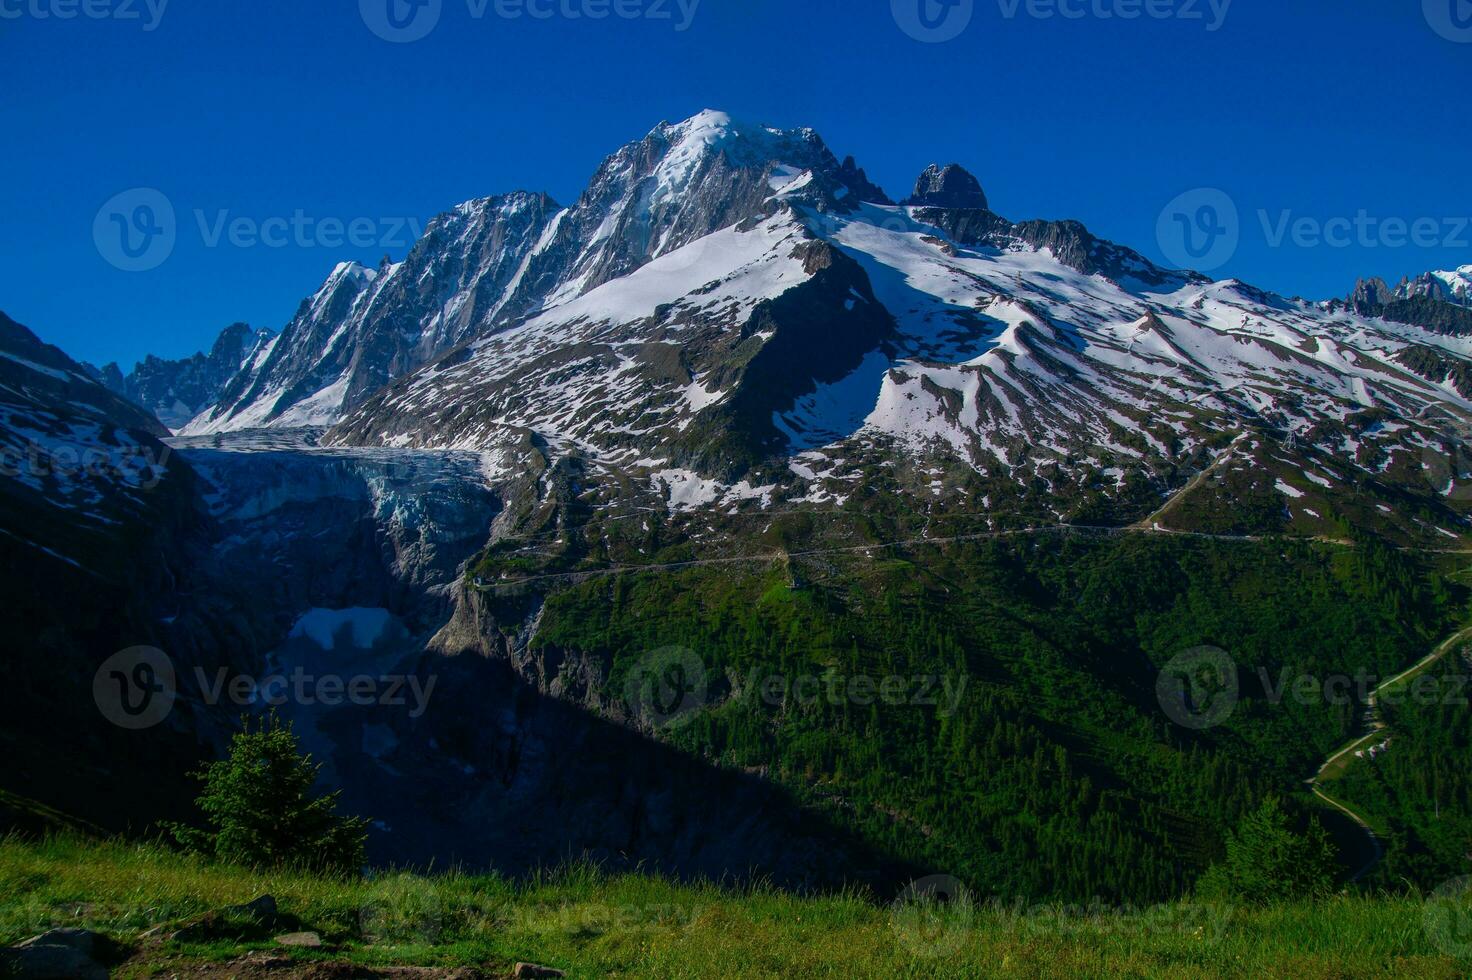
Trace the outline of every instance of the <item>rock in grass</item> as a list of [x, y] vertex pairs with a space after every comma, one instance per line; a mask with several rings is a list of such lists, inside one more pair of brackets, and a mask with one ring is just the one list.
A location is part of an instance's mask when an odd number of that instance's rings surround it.
[[263, 930], [270, 929], [281, 923], [276, 900], [272, 895], [263, 895], [247, 903], [230, 906], [208, 913], [173, 932], [169, 938], [178, 942], [200, 942], [240, 933], [236, 924], [242, 921], [248, 922]]
[[275, 921], [278, 915], [278, 906], [275, 898], [268, 894], [260, 896], [248, 903], [227, 907], [224, 912], [235, 915], [252, 918], [263, 923]]
[[514, 966], [513, 977], [517, 980], [550, 980], [565, 977], [565, 972], [553, 968], [525, 962], [519, 962]]
[[28, 948], [36, 946], [64, 946], [75, 950], [90, 958], [96, 957], [102, 954], [108, 942], [106, 937], [86, 929], [70, 927], [51, 930], [43, 934], [24, 941], [18, 944], [19, 948]]
[[107, 980], [108, 970], [81, 950], [68, 945], [47, 945], [38, 943], [0, 951], [0, 975], [26, 980]]
[[290, 933], [278, 936], [274, 939], [276, 943], [283, 946], [309, 948], [320, 948], [324, 945], [319, 933], [308, 931]]

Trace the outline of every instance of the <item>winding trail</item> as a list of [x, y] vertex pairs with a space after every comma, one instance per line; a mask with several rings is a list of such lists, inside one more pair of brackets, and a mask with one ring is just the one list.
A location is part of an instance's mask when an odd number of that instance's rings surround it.
[[1384, 692], [1437, 664], [1456, 648], [1459, 643], [1472, 637], [1472, 627], [1467, 627], [1455, 633], [1413, 666], [1378, 685], [1366, 698], [1366, 715], [1370, 730], [1341, 747], [1328, 757], [1313, 776], [1306, 781], [1315, 796], [1353, 821], [1366, 835], [1373, 849], [1373, 856], [1368, 863], [1351, 876], [1350, 881], [1358, 881], [1371, 871], [1384, 856], [1384, 847], [1380, 836], [1363, 816], [1346, 804], [1328, 795], [1320, 785], [1328, 771], [1336, 767], [1347, 767], [1357, 757], [1352, 754], [1375, 742], [1388, 727], [1378, 714], [1378, 699]]
[[1159, 524], [1179, 502], [1196, 489], [1203, 485], [1218, 470], [1233, 459], [1236, 451], [1246, 439], [1252, 435], [1251, 430], [1242, 432], [1208, 465], [1193, 477], [1183, 486], [1168, 497], [1155, 511], [1130, 527], [1136, 530], [1175, 533]]

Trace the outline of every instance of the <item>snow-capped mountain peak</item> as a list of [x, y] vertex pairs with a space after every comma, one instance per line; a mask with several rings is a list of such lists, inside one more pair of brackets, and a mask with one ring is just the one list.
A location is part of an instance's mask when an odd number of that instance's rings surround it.
[[1472, 305], [1472, 265], [1465, 265], [1453, 270], [1432, 271], [1402, 279], [1398, 285], [1392, 288], [1383, 279], [1375, 278], [1360, 280], [1349, 300], [1351, 305], [1378, 306], [1399, 300], [1407, 300], [1419, 297], [1464, 306]]
[[493, 322], [520, 283], [529, 261], [547, 244], [547, 234], [563, 210], [545, 194], [515, 193], [465, 202], [432, 220], [405, 260], [371, 269], [355, 262], [339, 263], [267, 351], [227, 385], [215, 404], [195, 417], [183, 431], [187, 436], [253, 427], [331, 424], [347, 409], [381, 386], [476, 335]]
[[[751, 126], [710, 110], [679, 123], [661, 125], [606, 158], [575, 205], [562, 209], [544, 195], [518, 194], [466, 203], [435, 220], [404, 262], [376, 270], [340, 265], [284, 332], [193, 430], [334, 423], [328, 443], [496, 451], [528, 441], [616, 472], [621, 487], [646, 482], [682, 506], [747, 499], [841, 500], [853, 468], [892, 466], [900, 459], [965, 469], [992, 487], [1046, 488], [1057, 501], [1140, 492], [1211, 462], [1224, 444], [1270, 469], [1310, 451], [1340, 479], [1420, 473], [1420, 456], [1442, 440], [1437, 421], [1472, 414], [1472, 330], [1445, 301], [1416, 316], [1391, 316], [1383, 300], [1416, 295], [1415, 285], [1364, 284], [1349, 307], [1284, 299], [1243, 283], [1166, 270], [1070, 221], [1011, 221], [990, 210], [981, 182], [959, 165], [928, 167], [905, 205], [891, 204], [850, 159], [840, 163], [813, 131]], [[1423, 277], [1455, 297], [1462, 271]], [[1272, 456], [1274, 439], [1296, 447]]]
[[1453, 270], [1431, 272], [1415, 280], [1411, 280], [1406, 290], [1412, 293], [1420, 292], [1433, 298], [1458, 302], [1465, 305], [1472, 301], [1472, 265], [1466, 265]]
[[404, 262], [374, 271], [352, 262], [339, 264], [302, 307], [263, 363], [233, 381], [217, 402], [187, 425], [186, 435], [252, 427], [314, 424], [335, 421], [381, 386], [425, 364], [472, 337], [496, 331], [563, 304], [721, 230], [765, 216], [775, 193], [815, 185], [831, 202], [889, 201], [850, 159], [839, 162], [812, 129], [785, 130], [739, 122], [726, 113], [707, 110], [678, 123], [663, 123], [605, 159], [574, 207], [560, 208], [547, 195], [521, 192], [463, 203], [434, 220]]

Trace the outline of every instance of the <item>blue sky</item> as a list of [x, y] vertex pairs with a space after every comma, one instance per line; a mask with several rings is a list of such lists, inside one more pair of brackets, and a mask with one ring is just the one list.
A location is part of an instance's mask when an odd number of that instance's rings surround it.
[[[148, 352], [177, 357], [201, 348], [233, 320], [280, 328], [339, 260], [403, 257], [413, 225], [467, 198], [526, 187], [571, 203], [603, 156], [657, 124], [712, 107], [777, 126], [814, 126], [839, 156], [851, 153], [892, 196], [904, 195], [926, 163], [960, 161], [980, 177], [995, 210], [1011, 218], [1079, 218], [1099, 233], [1163, 261], [1161, 210], [1185, 191], [1219, 188], [1239, 211], [1240, 243], [1213, 273], [1304, 296], [1344, 295], [1359, 275], [1399, 276], [1472, 263], [1471, 131], [1461, 116], [1472, 81], [1472, 25], [1468, 0], [1232, 0], [1136, 0], [930, 0], [441, 0], [433, 30], [416, 42], [388, 42], [387, 0], [167, 0], [84, 0], [0, 0], [0, 200], [6, 232], [0, 244], [0, 308], [81, 359], [130, 363]], [[175, 211], [173, 251], [147, 271], [124, 271], [102, 208], [157, 229], [158, 211], [140, 212], [135, 188], [155, 188]], [[1301, 234], [1273, 241], [1284, 220], [1339, 221], [1338, 248]], [[1383, 230], [1342, 234], [1357, 217], [1423, 222], [1416, 242]], [[236, 218], [286, 244], [275, 248], [228, 232]], [[434, 12], [396, 0], [400, 22], [419, 29]], [[946, 42], [922, 41], [921, 2], [939, 34], [960, 33]]]

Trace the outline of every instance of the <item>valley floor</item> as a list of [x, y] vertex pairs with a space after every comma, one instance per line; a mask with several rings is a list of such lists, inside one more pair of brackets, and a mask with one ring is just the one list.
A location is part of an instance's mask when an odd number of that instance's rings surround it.
[[[0, 942], [12, 944], [50, 928], [75, 925], [106, 934], [120, 943], [109, 964], [113, 977], [203, 977], [512, 976], [518, 962], [546, 965], [573, 977], [1229, 977], [1336, 978], [1376, 976], [1458, 978], [1472, 968], [1472, 904], [1429, 904], [1414, 897], [1338, 897], [1324, 902], [1258, 909], [1179, 904], [1147, 909], [1074, 908], [986, 902], [946, 908], [878, 905], [857, 895], [803, 898], [764, 889], [733, 891], [712, 885], [690, 886], [642, 876], [605, 876], [583, 865], [524, 883], [495, 877], [390, 875], [338, 882], [285, 873], [263, 874], [198, 862], [158, 848], [68, 837], [40, 843], [0, 840]], [[265, 931], [227, 913], [214, 922], [212, 935], [187, 941], [170, 937], [208, 913], [266, 894], [277, 899], [280, 919]], [[305, 931], [319, 935], [322, 948], [290, 948], [276, 943], [277, 933]]]

